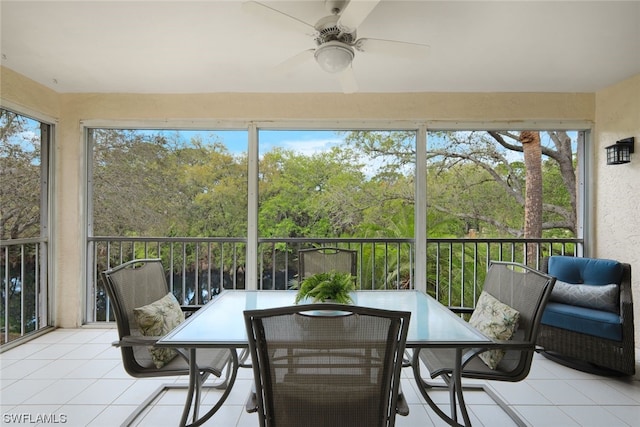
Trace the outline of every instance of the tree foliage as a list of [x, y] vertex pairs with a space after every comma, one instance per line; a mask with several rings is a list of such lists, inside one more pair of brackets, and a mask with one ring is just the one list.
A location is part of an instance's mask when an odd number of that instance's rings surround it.
[[247, 210], [246, 202], [247, 164], [246, 156], [235, 157], [218, 141], [203, 141], [197, 138], [189, 141], [183, 141], [179, 134], [172, 135], [160, 132], [148, 133], [134, 131], [107, 129], [94, 129], [93, 134], [94, 145], [93, 178], [94, 234], [108, 236], [201, 236], [212, 237], [245, 235]]
[[40, 128], [38, 123], [25, 117], [0, 108], [0, 240], [34, 237], [40, 236], [40, 217], [41, 182], [40, 157], [41, 153]]
[[[242, 236], [246, 233], [247, 197], [247, 156], [229, 153], [223, 141], [192, 139], [188, 144], [164, 133], [145, 133], [96, 129], [95, 184], [96, 225], [100, 224], [100, 234], [129, 235]], [[353, 131], [341, 133], [345, 143], [330, 150], [307, 154], [277, 147], [263, 154], [259, 164], [259, 232], [261, 237], [334, 237], [339, 236], [398, 237], [399, 224], [414, 224], [415, 131]], [[426, 219], [429, 237], [464, 237], [470, 233], [490, 237], [521, 237], [525, 235], [525, 211], [527, 172], [520, 132], [469, 131], [429, 133], [427, 173], [428, 210]], [[542, 234], [565, 236], [575, 234], [575, 172], [564, 165], [573, 163], [572, 139], [564, 132], [546, 132], [545, 144], [540, 144], [542, 191]], [[403, 237], [413, 237], [413, 227]]]
[[[248, 161], [246, 151], [239, 154], [230, 152], [221, 138], [196, 136], [187, 141], [179, 132], [94, 129], [92, 174], [93, 234], [120, 236], [177, 236], [238, 237], [246, 235]], [[341, 133], [345, 143], [330, 150], [308, 154], [277, 148], [263, 154], [259, 164], [259, 234], [264, 237], [334, 237], [339, 236], [398, 237], [399, 230], [406, 230], [405, 238], [413, 237], [414, 209], [415, 131], [353, 131]], [[463, 237], [475, 232], [480, 236], [501, 237], [521, 237], [525, 235], [525, 211], [527, 172], [522, 132], [470, 131], [468, 132], [429, 132], [427, 157], [428, 231], [430, 237]], [[2, 109], [1, 136], [2, 184], [0, 188], [0, 230], [4, 239], [37, 235], [39, 230], [40, 180], [38, 135], [28, 132], [25, 119]], [[540, 146], [542, 191], [542, 236], [570, 237], [576, 233], [576, 194], [573, 147], [575, 142], [565, 131], [547, 131]]]
[[[526, 177], [527, 170], [522, 156], [523, 148], [519, 132], [475, 131], [429, 132], [427, 147], [427, 168], [428, 220], [435, 220], [435, 228], [428, 224], [429, 236], [440, 237], [439, 231], [452, 232], [453, 237], [463, 237], [473, 229], [485, 236], [498, 237], [522, 237], [524, 233], [524, 216]], [[576, 194], [573, 149], [574, 142], [565, 131], [544, 131], [548, 143], [541, 145], [542, 179], [543, 216], [542, 233], [564, 230], [569, 234], [576, 235]], [[385, 172], [399, 174], [409, 163], [409, 159], [415, 158], [415, 145], [410, 143], [406, 133], [392, 133], [386, 138], [371, 132], [360, 131], [351, 133], [346, 139], [359, 150], [379, 158], [395, 160], [392, 164], [385, 164]]]

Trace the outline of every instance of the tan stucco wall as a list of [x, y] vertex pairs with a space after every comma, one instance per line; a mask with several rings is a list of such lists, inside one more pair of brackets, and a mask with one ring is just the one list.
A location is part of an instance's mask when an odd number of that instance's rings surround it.
[[52, 219], [54, 264], [53, 268], [56, 305], [55, 322], [58, 327], [74, 327], [81, 324], [84, 306], [84, 293], [85, 281], [83, 255], [86, 227], [84, 191], [83, 183], [86, 154], [80, 124], [84, 120], [149, 120], [154, 121], [190, 120], [335, 120], [348, 121], [371, 120], [408, 120], [476, 122], [533, 121], [549, 122], [570, 121], [591, 122], [595, 119], [596, 109], [595, 94], [553, 93], [419, 93], [397, 94], [207, 94], [146, 95], [130, 94], [57, 94], [18, 74], [2, 68], [1, 91], [2, 99], [35, 111], [42, 110], [57, 120], [55, 151], [54, 201], [56, 209]]
[[[594, 167], [595, 194], [593, 207], [595, 256], [615, 259], [631, 264], [634, 306], [635, 342], [637, 348], [640, 344], [640, 272], [640, 210], [639, 206], [640, 188], [640, 74], [596, 93], [596, 113]], [[635, 153], [631, 155], [632, 163], [606, 166], [606, 152], [604, 148], [618, 140], [635, 136]], [[635, 354], [638, 359], [640, 354]]]
[[558, 94], [488, 93], [476, 94], [454, 93], [418, 93], [413, 94], [217, 94], [161, 95], [113, 94], [65, 94], [60, 97], [65, 116], [74, 120], [89, 119], [121, 119], [160, 120], [183, 119], [261, 120], [447, 120], [474, 121], [569, 120], [594, 120], [594, 94]]
[[25, 78], [19, 74], [11, 70], [4, 67], [0, 67], [0, 99], [4, 105], [8, 102], [11, 106], [22, 110], [39, 112], [41, 114], [53, 118], [59, 118], [59, 109], [60, 95], [54, 91], [29, 79]]

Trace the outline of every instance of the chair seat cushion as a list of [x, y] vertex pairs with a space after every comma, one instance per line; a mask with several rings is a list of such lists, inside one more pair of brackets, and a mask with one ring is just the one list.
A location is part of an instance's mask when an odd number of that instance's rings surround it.
[[[468, 323], [490, 338], [500, 340], [510, 340], [517, 328], [520, 315], [518, 311], [501, 302], [487, 292], [483, 291], [479, 298], [475, 309]], [[495, 369], [505, 354], [504, 350], [489, 350], [478, 355], [489, 368]]]
[[554, 302], [548, 302], [542, 317], [541, 323], [547, 325], [569, 330], [616, 341], [622, 341], [622, 325], [620, 316], [616, 313], [584, 307]]
[[[172, 293], [169, 293], [162, 298], [150, 304], [133, 309], [134, 318], [143, 335], [148, 336], [155, 336], [159, 337], [164, 336], [185, 320], [184, 314], [178, 302]], [[155, 366], [160, 369], [172, 360], [177, 354], [174, 349], [149, 347], [149, 349]]]

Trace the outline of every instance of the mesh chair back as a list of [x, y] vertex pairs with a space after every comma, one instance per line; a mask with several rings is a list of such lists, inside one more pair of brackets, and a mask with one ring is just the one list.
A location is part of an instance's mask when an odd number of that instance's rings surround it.
[[504, 347], [507, 351], [500, 366], [504, 370], [526, 376], [529, 370], [535, 347], [535, 343], [542, 315], [553, 286], [555, 279], [540, 272], [520, 264], [493, 261], [484, 282], [484, 290], [503, 303], [517, 310], [520, 314], [518, 328], [511, 340], [518, 341], [525, 341], [532, 345], [525, 350], [509, 350], [508, 344]]
[[[142, 335], [134, 319], [133, 312], [134, 308], [141, 307], [158, 300], [166, 295], [169, 291], [165, 276], [164, 269], [160, 259], [141, 259], [128, 262], [102, 273], [105, 285], [114, 313], [120, 339], [127, 336], [138, 336]], [[121, 347], [125, 369], [133, 376], [147, 368], [153, 366], [148, 349], [144, 347]]]
[[264, 310], [245, 311], [245, 319], [252, 357], [261, 425], [272, 426], [365, 426], [394, 426], [402, 356], [405, 346], [410, 313], [332, 304], [313, 304]]
[[309, 276], [319, 273], [334, 271], [342, 273], [348, 273], [356, 277], [357, 269], [357, 251], [335, 248], [324, 247], [326, 248], [319, 248], [299, 250], [299, 277], [301, 280]]

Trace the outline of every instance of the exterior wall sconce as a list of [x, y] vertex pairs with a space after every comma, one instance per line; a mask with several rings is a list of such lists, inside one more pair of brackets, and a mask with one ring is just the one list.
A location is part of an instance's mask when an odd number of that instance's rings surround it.
[[630, 162], [630, 154], [634, 152], [634, 137], [630, 137], [618, 141], [617, 140], [615, 144], [605, 147], [606, 151], [607, 159], [607, 165], [614, 165], [628, 163]]

